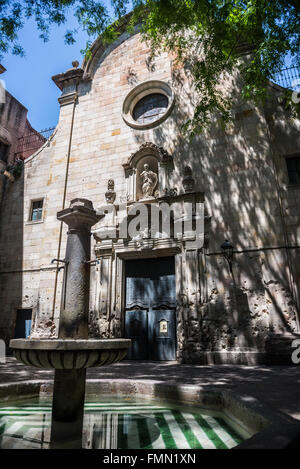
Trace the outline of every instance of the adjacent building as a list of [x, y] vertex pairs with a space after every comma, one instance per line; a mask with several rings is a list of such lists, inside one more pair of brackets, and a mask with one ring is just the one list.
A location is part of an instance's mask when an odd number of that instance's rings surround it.
[[[0, 86], [0, 234], [0, 272], [0, 284], [2, 288], [9, 288], [4, 272], [8, 266], [9, 272], [9, 282], [13, 277], [15, 270], [22, 269], [22, 261], [23, 251], [22, 244], [23, 222], [24, 181], [23, 164], [24, 160], [42, 146], [46, 139], [30, 125], [27, 117], [28, 109], [5, 89], [5, 83], [1, 79]], [[13, 309], [15, 317], [12, 318], [11, 314], [7, 315], [1, 297], [0, 306], [0, 329], [6, 331], [9, 327], [11, 337], [18, 333], [24, 335], [25, 328], [30, 334], [31, 316], [31, 310], [24, 310], [20, 309], [18, 322], [16, 317], [17, 311]], [[5, 73], [6, 69], [0, 64], [0, 74]], [[5, 293], [5, 301], [11, 301]], [[8, 337], [4, 332], [4, 338]]]

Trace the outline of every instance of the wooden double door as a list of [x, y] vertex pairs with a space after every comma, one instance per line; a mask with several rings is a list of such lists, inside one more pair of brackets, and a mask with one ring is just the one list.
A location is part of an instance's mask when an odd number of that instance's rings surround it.
[[126, 261], [125, 268], [126, 301], [125, 308], [125, 337], [132, 339], [132, 345], [127, 356], [128, 359], [139, 360], [176, 360], [176, 317], [175, 266], [174, 257], [163, 257], [165, 258], [146, 259]]

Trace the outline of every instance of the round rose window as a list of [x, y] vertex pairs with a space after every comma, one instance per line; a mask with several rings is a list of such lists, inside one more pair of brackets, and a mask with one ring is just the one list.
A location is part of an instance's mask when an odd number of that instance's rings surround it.
[[167, 83], [157, 80], [153, 80], [139, 84], [133, 89], [126, 97], [123, 103], [122, 116], [127, 125], [133, 128], [142, 130], [155, 127], [161, 124], [170, 114], [174, 105], [174, 97], [171, 88]]
[[149, 123], [154, 121], [164, 115], [168, 106], [168, 97], [162, 94], [157, 93], [153, 93], [146, 96], [139, 101], [135, 106], [133, 112], [133, 117], [135, 121], [142, 124], [145, 123]]

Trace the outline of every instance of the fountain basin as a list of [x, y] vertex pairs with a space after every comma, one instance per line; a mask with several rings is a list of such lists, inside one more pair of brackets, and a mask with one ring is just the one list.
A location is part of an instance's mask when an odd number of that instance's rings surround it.
[[80, 339], [76, 340], [72, 339], [14, 339], [10, 341], [10, 347], [13, 351], [15, 358], [27, 365], [39, 368], [48, 369], [63, 369], [67, 370], [78, 369], [82, 369], [99, 366], [109, 365], [121, 361], [126, 355], [131, 343], [131, 339], [110, 339], [96, 340], [88, 339], [84, 340]]
[[[148, 417], [146, 410], [138, 407], [141, 403], [159, 405], [169, 407], [175, 405], [183, 406], [183, 412], [221, 412], [225, 420], [237, 431], [245, 433], [240, 443], [235, 448], [240, 449], [276, 449], [299, 448], [295, 445], [299, 439], [299, 421], [292, 418], [285, 414], [255, 400], [251, 401], [247, 395], [240, 396], [233, 392], [214, 388], [146, 380], [142, 379], [108, 379], [93, 379], [87, 380], [86, 389], [86, 404], [85, 425], [83, 439], [83, 448], [93, 448], [90, 430], [94, 431], [94, 418], [89, 419], [89, 414], [94, 411], [88, 407], [94, 403], [98, 403], [98, 415], [100, 404], [114, 402], [107, 411], [111, 416], [122, 412], [114, 399], [117, 398], [124, 407], [132, 406], [132, 414], [137, 414]], [[0, 428], [2, 426], [2, 436], [0, 431], [0, 448], [16, 448], [49, 447], [50, 431], [51, 398], [53, 393], [53, 384], [48, 380], [41, 379], [0, 384]], [[17, 421], [20, 428], [11, 435], [10, 426]], [[32, 406], [32, 399], [42, 409], [32, 409], [28, 414], [27, 408]], [[112, 419], [100, 422], [104, 433]], [[155, 436], [150, 421], [146, 422], [151, 435]], [[155, 451], [158, 440], [152, 437], [152, 446]], [[176, 430], [175, 440], [181, 432]], [[104, 446], [107, 450], [115, 447]], [[166, 449], [163, 445], [156, 449]], [[152, 409], [151, 418], [155, 417]], [[4, 422], [7, 416], [10, 421]], [[36, 435], [32, 433], [36, 427]], [[31, 442], [29, 436], [34, 436]], [[139, 449], [138, 445], [133, 449]], [[111, 432], [112, 436], [117, 433]], [[123, 413], [127, 413], [125, 408]]]

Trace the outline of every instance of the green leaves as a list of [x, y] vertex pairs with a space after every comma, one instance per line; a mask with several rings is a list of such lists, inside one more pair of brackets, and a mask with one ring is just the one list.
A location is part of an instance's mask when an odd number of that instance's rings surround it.
[[[48, 41], [52, 24], [60, 25], [65, 23], [67, 13], [70, 9], [77, 19], [80, 27], [84, 29], [91, 38], [82, 52], [90, 59], [92, 39], [102, 34], [103, 43], [109, 43], [119, 36], [124, 14], [132, 7], [134, 8], [126, 27], [132, 34], [135, 26], [139, 25], [144, 40], [150, 43], [153, 57], [162, 51], [167, 51], [176, 57], [175, 62], [180, 63], [192, 76], [197, 98], [194, 104], [194, 117], [184, 124], [184, 129], [192, 135], [210, 126], [212, 121], [216, 119], [224, 125], [230, 120], [230, 112], [233, 97], [221, 92], [223, 76], [231, 76], [238, 68], [242, 87], [241, 98], [261, 103], [267, 96], [267, 82], [281, 69], [285, 57], [288, 53], [294, 63], [299, 63], [300, 50], [299, 29], [299, 9], [298, 2], [293, 0], [215, 0], [111, 0], [113, 15], [109, 14], [106, 0], [24, 0], [20, 1], [0, 0], [0, 56], [7, 52], [22, 55], [24, 51], [18, 41], [18, 33], [27, 19], [34, 18], [42, 39]], [[70, 44], [75, 42], [77, 29], [65, 33], [65, 43]], [[251, 59], [241, 61], [241, 54], [246, 50], [251, 54]]]
[[[242, 98], [260, 103], [266, 98], [268, 91], [268, 82], [281, 68], [287, 54], [299, 59], [299, 16], [296, 6], [296, 2], [283, 0], [250, 0], [246, 1], [236, 0], [187, 0], [183, 1], [173, 0], [162, 1], [146, 0], [145, 4], [149, 13], [143, 23], [143, 37], [150, 42], [155, 52], [162, 49], [174, 53], [185, 68], [189, 65], [189, 70], [192, 75], [197, 95], [194, 116], [184, 127], [191, 135], [209, 127], [214, 116], [224, 125], [229, 121], [233, 97], [219, 91], [223, 75], [232, 75], [238, 68], [242, 85]], [[246, 50], [251, 54], [251, 60], [240, 61], [241, 53]]]
[[[35, 21], [37, 27], [40, 33], [40, 38], [44, 41], [49, 41], [51, 25], [55, 24], [59, 26], [65, 23], [67, 13], [71, 9], [78, 21], [80, 27], [87, 31], [88, 35], [95, 38], [102, 33], [111, 22], [111, 18], [108, 13], [104, 1], [84, 0], [41, 0], [37, 1], [29, 0], [25, 0], [13, 2], [9, 0], [2, 0], [0, 3], [0, 60], [4, 53], [10, 52], [14, 54], [24, 55], [24, 51], [18, 41], [18, 33], [23, 26], [25, 21], [31, 18]], [[75, 42], [77, 29], [72, 31], [68, 30], [65, 35], [65, 43], [70, 44]]]

